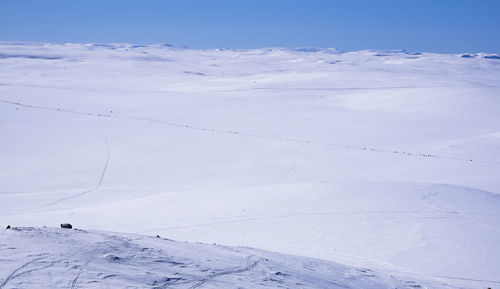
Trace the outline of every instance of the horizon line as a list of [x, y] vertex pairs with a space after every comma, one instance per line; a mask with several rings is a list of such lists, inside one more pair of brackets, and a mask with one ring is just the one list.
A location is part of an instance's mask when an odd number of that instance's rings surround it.
[[417, 54], [419, 53], [449, 55], [467, 54], [484, 55], [491, 55], [500, 56], [497, 52], [493, 53], [480, 51], [466, 51], [453, 53], [451, 52], [438, 52], [428, 51], [410, 50], [403, 48], [384, 49], [368, 48], [353, 50], [345, 50], [332, 47], [310, 46], [298, 46], [294, 47], [290, 46], [268, 46], [248, 48], [228, 47], [195, 48], [186, 45], [179, 45], [166, 42], [137, 43], [131, 42], [116, 42], [112, 41], [108, 42], [97, 41], [93, 42], [82, 42], [60, 41], [45, 41], [23, 40], [0, 40], [1, 45], [7, 44], [14, 45], [34, 44], [43, 45], [67, 45], [65, 46], [75, 45], [88, 46], [86, 45], [107, 46], [128, 45], [128, 48], [164, 47], [199, 51], [218, 50], [240, 51], [263, 50], [269, 49], [272, 50], [279, 49], [288, 50], [306, 53], [314, 53], [322, 51], [328, 51], [339, 53], [339, 54], [353, 52], [370, 51], [377, 52], [400, 53]]

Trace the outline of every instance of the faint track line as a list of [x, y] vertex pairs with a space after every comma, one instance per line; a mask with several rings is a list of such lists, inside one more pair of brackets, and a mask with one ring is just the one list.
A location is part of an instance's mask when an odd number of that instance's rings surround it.
[[[335, 216], [339, 215], [350, 216], [355, 216], [359, 215], [368, 216], [381, 219], [385, 218], [392, 219], [396, 217], [400, 219], [402, 218], [421, 219], [441, 219], [450, 218], [456, 219], [456, 216], [442, 216], [441, 211], [439, 215], [415, 216], [417, 212], [396, 211], [390, 212], [366, 211], [344, 211], [340, 212], [310, 213], [305, 212], [280, 215], [259, 216], [233, 219], [222, 221], [216, 221], [193, 224], [180, 224], [176, 226], [167, 227], [154, 229], [152, 230], [140, 231], [141, 234], [174, 230], [189, 228], [194, 228], [208, 226], [229, 224], [238, 223], [252, 222], [264, 220], [269, 220], [284, 219], [311, 216]], [[383, 216], [387, 214], [387, 218]]]
[[50, 206], [67, 200], [70, 199], [78, 197], [100, 189], [103, 180], [107, 171], [108, 166], [110, 158], [110, 150], [108, 146], [106, 159], [102, 170], [100, 175], [98, 181], [94, 187], [92, 188], [76, 194], [62, 198], [44, 205], [42, 206]]
[[314, 140], [282, 137], [255, 134], [231, 130], [227, 130], [210, 128], [194, 126], [187, 124], [142, 117], [125, 116], [121, 116], [113, 114], [104, 114], [90, 113], [53, 107], [49, 107], [25, 104], [6, 100], [0, 100], [2, 102], [7, 104], [20, 106], [29, 108], [49, 110], [68, 113], [109, 118], [125, 118], [155, 123], [174, 127], [201, 131], [214, 133], [248, 137], [254, 138], [293, 143], [316, 145], [356, 151], [391, 154], [410, 157], [428, 158], [466, 162], [483, 163], [487, 164], [500, 165], [500, 161], [478, 160], [469, 158], [451, 157], [425, 153], [408, 152], [394, 149], [394, 150], [383, 149], [367, 146], [350, 145], [338, 143], [313, 141]]
[[94, 261], [94, 257], [92, 257], [88, 259], [84, 264], [80, 266], [79, 270], [75, 277], [72, 281], [71, 285], [71, 289], [75, 289], [77, 285], [79, 279], [83, 271], [88, 265], [93, 259]]
[[[440, 192], [436, 191], [432, 192], [432, 191], [428, 193], [421, 197], [421, 199], [424, 205], [430, 208], [438, 211], [446, 215], [447, 211], [448, 210], [443, 210], [442, 208], [438, 207], [439, 205], [443, 207], [444, 208], [449, 208], [450, 210], [451, 211], [463, 216], [473, 222], [480, 226], [488, 229], [494, 231], [499, 232], [498, 228], [496, 228], [487, 224], [486, 224], [479, 220], [475, 217], [467, 213], [460, 210], [456, 207], [450, 204], [445, 204], [441, 201], [436, 198]], [[436, 203], [437, 201], [438, 206], [432, 205], [427, 201], [431, 199], [435, 200]]]
[[254, 268], [263, 260], [265, 260], [263, 258], [259, 258], [259, 259], [253, 262], [252, 262], [245, 267], [244, 268], [232, 269], [227, 269], [221, 272], [214, 273], [211, 275], [203, 278], [195, 284], [194, 285], [190, 287], [190, 289], [194, 289], [199, 287], [208, 281], [217, 277], [225, 275], [242, 273], [250, 270]]
[[55, 265], [56, 262], [54, 261], [55, 262], [50, 262], [50, 263], [44, 266], [37, 268], [35, 268], [18, 273], [10, 278], [13, 279], [23, 275], [32, 273], [33, 272], [46, 269]]
[[304, 145], [305, 144], [300, 144], [295, 150], [294, 148], [293, 154], [294, 156], [292, 161], [292, 165], [287, 169], [286, 173], [291, 173], [296, 168], [298, 159], [300, 154], [300, 151], [303, 149]]
[[238, 89], [218, 90], [214, 92], [234, 92], [245, 91], [268, 90], [283, 90], [292, 91], [296, 90], [301, 91], [348, 91], [371, 90], [382, 90], [405, 89], [420, 89], [433, 88], [437, 88], [446, 87], [444, 88], [455, 87], [453, 86], [433, 86], [427, 87], [405, 86], [381, 86], [377, 87], [324, 87], [320, 88], [308, 87], [258, 87]]
[[251, 255], [247, 257], [247, 266], [240, 268], [230, 269], [226, 269], [220, 272], [217, 272], [205, 277], [199, 277], [189, 280], [179, 282], [171, 283], [170, 281], [163, 284], [159, 286], [154, 287], [155, 289], [166, 288], [166, 286], [170, 285], [189, 284], [187, 283], [197, 282], [188, 289], [193, 289], [198, 288], [208, 281], [220, 276], [234, 274], [242, 273], [250, 270], [256, 267], [258, 264], [264, 260], [264, 258], [260, 258], [252, 263], [250, 259], [256, 255]]
[[9, 274], [1, 284], [0, 282], [0, 289], [5, 287], [9, 281], [20, 275], [21, 274], [15, 274], [17, 273], [24, 268], [25, 268], [31, 264], [39, 260], [46, 258], [47, 257], [39, 257], [41, 258], [37, 258], [25, 263], [19, 267]]
[[447, 279], [460, 280], [476, 282], [484, 282], [491, 283], [500, 284], [500, 281], [491, 280], [477, 279], [465, 278], [448, 276], [430, 275], [422, 274], [423, 276], [430, 277]]

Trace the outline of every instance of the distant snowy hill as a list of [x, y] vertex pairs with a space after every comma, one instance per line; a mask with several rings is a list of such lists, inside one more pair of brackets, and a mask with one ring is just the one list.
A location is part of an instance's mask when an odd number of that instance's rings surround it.
[[[494, 288], [500, 284], [500, 63], [498, 56], [476, 53], [450, 55], [399, 51], [369, 51], [341, 52], [334, 49], [301, 48], [297, 49], [270, 48], [249, 50], [194, 50], [164, 45], [141, 46], [126, 44], [65, 44], [0, 42], [0, 225], [39, 227], [69, 222], [79, 228], [166, 237], [174, 240], [250, 247], [320, 259], [381, 272], [394, 272], [469, 288]], [[10, 273], [12, 263], [6, 269], [0, 261], [1, 272]], [[0, 258], [14, 259], [3, 253]]]
[[406, 276], [401, 274], [392, 275], [386, 272], [377, 272], [364, 268], [355, 268], [321, 260], [273, 253], [245, 247], [228, 247], [217, 245], [186, 243], [151, 237], [104, 232], [43, 228], [32, 228], [24, 227], [3, 231], [0, 235], [0, 250], [6, 254], [2, 254], [0, 270], [0, 288], [195, 288], [366, 288], [456, 288], [440, 280], [428, 280]]

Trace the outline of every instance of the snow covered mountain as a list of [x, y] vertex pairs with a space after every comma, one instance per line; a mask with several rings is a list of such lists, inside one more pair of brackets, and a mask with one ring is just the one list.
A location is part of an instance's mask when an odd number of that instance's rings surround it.
[[[167, 237], [174, 240], [251, 247], [283, 253], [323, 259], [360, 268], [403, 273], [429, 280], [438, 276], [441, 283], [474, 288], [500, 285], [500, 124], [500, 61], [492, 55], [478, 54], [449, 55], [398, 51], [371, 51], [341, 52], [331, 49], [193, 50], [161, 45], [139, 46], [124, 44], [51, 44], [2, 42], [0, 46], [0, 225], [39, 227], [69, 222], [80, 228]], [[13, 268], [0, 265], [4, 275]]]

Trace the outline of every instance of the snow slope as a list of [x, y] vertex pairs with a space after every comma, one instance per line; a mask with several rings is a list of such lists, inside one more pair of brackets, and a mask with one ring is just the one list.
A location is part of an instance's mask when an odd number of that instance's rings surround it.
[[141, 47], [126, 45], [10, 43], [0, 43], [0, 224], [19, 226], [43, 226], [69, 222], [81, 228], [165, 236], [172, 239], [254, 247], [279, 252], [325, 259], [353, 266], [409, 273], [427, 278], [438, 276], [452, 282], [470, 282], [471, 287], [500, 285], [500, 196], [500, 87], [500, 61], [479, 53], [463, 59], [462, 55], [419, 54], [396, 51], [363, 51], [343, 53], [329, 49], [190, 50], [158, 45]]
[[243, 247], [228, 247], [217, 245], [185, 243], [145, 236], [93, 231], [24, 227], [3, 231], [0, 235], [0, 252], [2, 252], [0, 271], [0, 288], [202, 288], [373, 288], [455, 288], [440, 280], [422, 280], [402, 275], [391, 275], [385, 272], [377, 272], [364, 268], [354, 268], [316, 259], [279, 254]]

